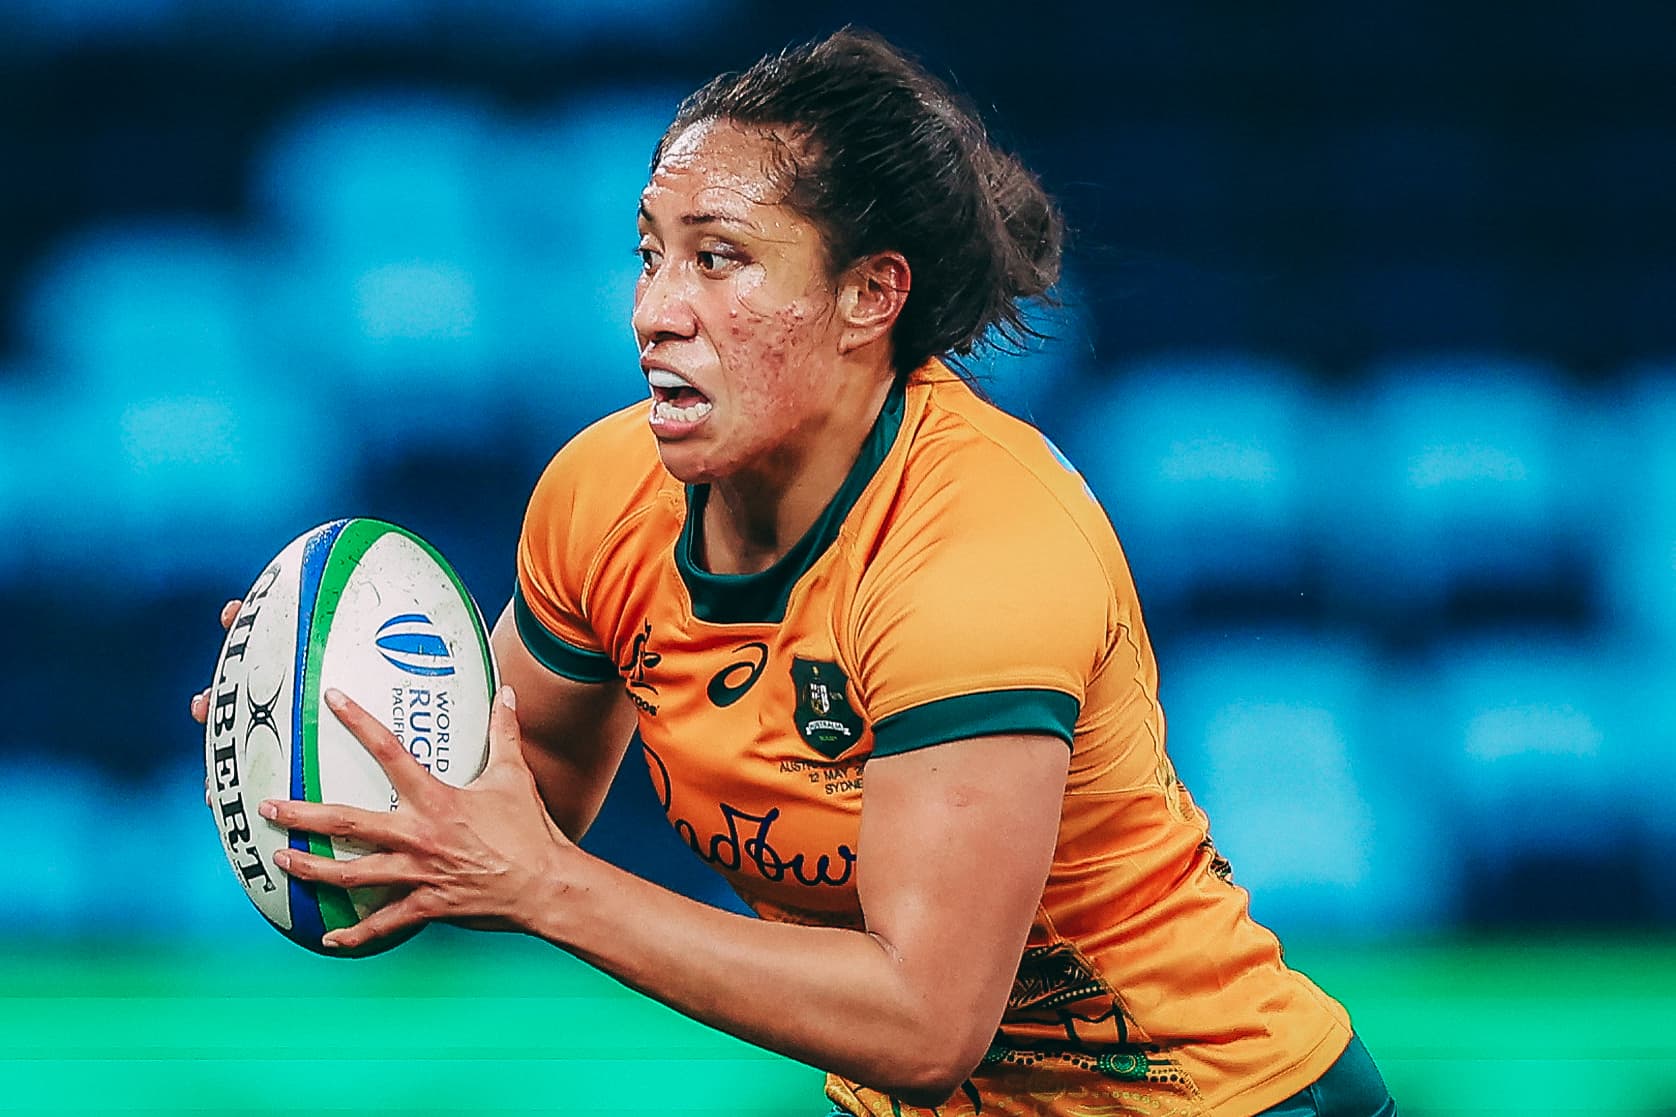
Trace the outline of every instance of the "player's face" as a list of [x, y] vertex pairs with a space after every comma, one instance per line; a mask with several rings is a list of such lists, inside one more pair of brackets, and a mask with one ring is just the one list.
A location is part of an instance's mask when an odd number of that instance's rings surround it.
[[633, 323], [653, 400], [649, 419], [667, 469], [685, 483], [703, 483], [747, 473], [776, 473], [775, 461], [796, 462], [808, 441], [817, 437], [846, 387], [838, 374], [834, 286], [827, 274], [823, 241], [817, 227], [779, 202], [782, 192], [771, 172], [775, 141], [727, 122], [707, 121], [692, 125], [670, 142], [641, 196], [639, 250], [645, 263], [636, 288]]

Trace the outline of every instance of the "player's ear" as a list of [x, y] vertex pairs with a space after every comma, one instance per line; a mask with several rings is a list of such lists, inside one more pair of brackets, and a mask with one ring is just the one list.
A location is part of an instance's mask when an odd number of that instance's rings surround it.
[[911, 272], [905, 257], [896, 252], [880, 252], [867, 256], [853, 264], [840, 278], [838, 293], [838, 310], [843, 326], [840, 338], [840, 353], [849, 353], [885, 337], [897, 320], [908, 296], [911, 283]]

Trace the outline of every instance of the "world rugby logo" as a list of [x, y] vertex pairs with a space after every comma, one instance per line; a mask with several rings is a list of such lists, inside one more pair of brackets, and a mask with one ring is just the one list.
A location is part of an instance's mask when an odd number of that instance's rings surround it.
[[375, 644], [386, 661], [409, 674], [426, 677], [450, 676], [455, 670], [448, 646], [429, 617], [420, 613], [407, 613], [390, 618], [377, 630]]

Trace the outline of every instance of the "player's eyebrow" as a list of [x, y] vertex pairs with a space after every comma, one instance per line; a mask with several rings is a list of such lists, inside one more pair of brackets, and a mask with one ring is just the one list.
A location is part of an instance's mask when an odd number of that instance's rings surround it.
[[[746, 218], [733, 215], [714, 213], [690, 213], [681, 215], [680, 220], [682, 225], [690, 227], [710, 225], [728, 225], [754, 232], [762, 232], [760, 226]], [[656, 223], [644, 204], [640, 204], [638, 212], [640, 219], [650, 224]]]

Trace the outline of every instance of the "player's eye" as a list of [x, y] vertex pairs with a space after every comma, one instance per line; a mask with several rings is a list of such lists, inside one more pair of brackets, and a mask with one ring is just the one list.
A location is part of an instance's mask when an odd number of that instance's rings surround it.
[[709, 275], [716, 275], [724, 273], [740, 265], [744, 261], [740, 252], [726, 246], [702, 249], [695, 253], [694, 259], [700, 271]]
[[661, 253], [652, 248], [642, 245], [637, 247], [634, 251], [641, 261], [643, 271], [650, 272], [656, 269], [662, 258]]

